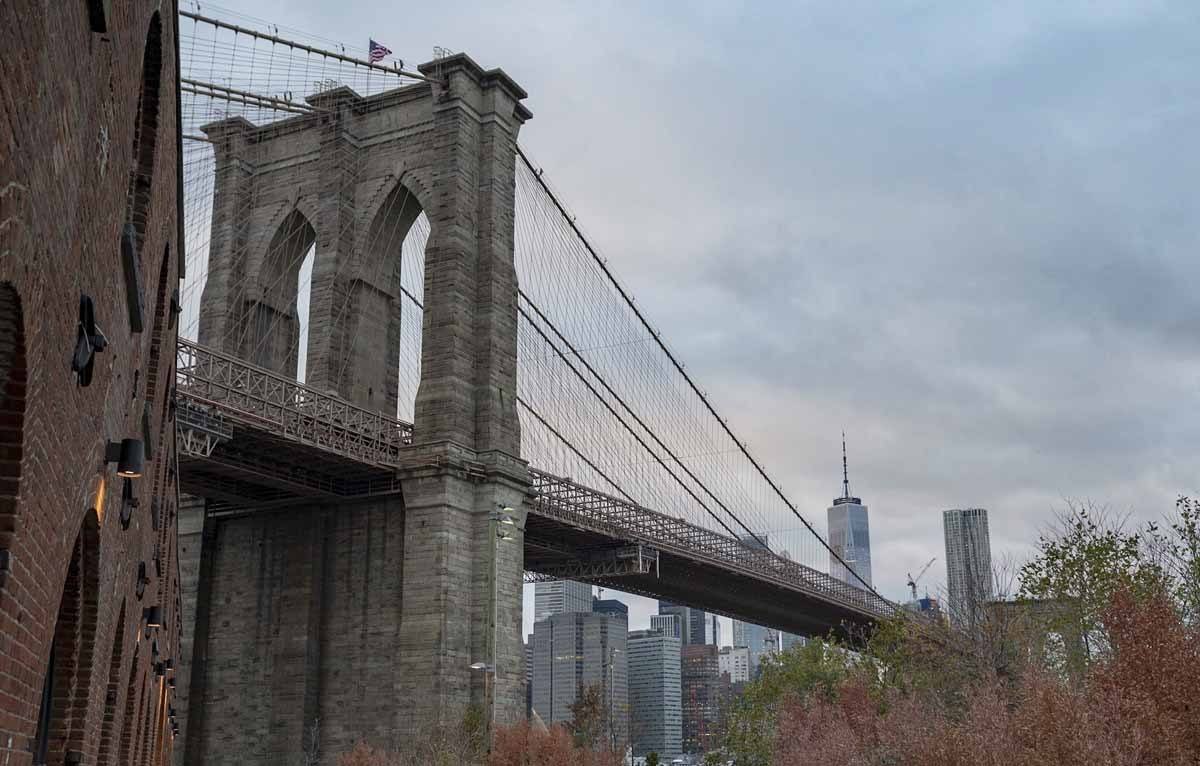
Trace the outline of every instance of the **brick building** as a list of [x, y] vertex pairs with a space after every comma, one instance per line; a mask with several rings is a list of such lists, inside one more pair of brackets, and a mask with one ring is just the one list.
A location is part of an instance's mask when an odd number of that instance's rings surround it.
[[719, 668], [719, 649], [715, 644], [683, 646], [681, 652], [681, 676], [682, 740], [684, 753], [705, 753], [715, 748], [719, 742], [719, 713], [724, 691]]
[[179, 630], [175, 518], [177, 493], [171, 394], [180, 249], [176, 15], [171, 0], [79, 0], [64, 4], [39, 0], [0, 1], [0, 764], [162, 764], [172, 752], [172, 699]]

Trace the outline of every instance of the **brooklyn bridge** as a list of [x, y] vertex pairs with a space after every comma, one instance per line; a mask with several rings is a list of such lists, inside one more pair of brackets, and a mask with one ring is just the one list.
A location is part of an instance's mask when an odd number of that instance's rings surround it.
[[[502, 722], [523, 716], [521, 617], [523, 582], [567, 577], [667, 600], [803, 635], [853, 634], [894, 609], [868, 586], [827, 575], [836, 554], [780, 489], [723, 413], [648, 319], [655, 309], [638, 304], [517, 138], [531, 114], [523, 88], [501, 69], [485, 69], [464, 53], [446, 54], [412, 69], [371, 63], [188, 11], [180, 19], [186, 265], [173, 399], [181, 490], [180, 532], [184, 633], [178, 703], [185, 763], [278, 763], [297, 756], [312, 729], [330, 750], [450, 720], [472, 704], [493, 704]], [[491, 672], [471, 672], [482, 659]]]

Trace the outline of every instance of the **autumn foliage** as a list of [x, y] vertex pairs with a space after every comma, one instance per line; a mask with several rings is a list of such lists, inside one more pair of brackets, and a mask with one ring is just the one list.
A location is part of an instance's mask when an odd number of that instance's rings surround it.
[[615, 753], [593, 750], [584, 746], [576, 745], [573, 736], [563, 727], [555, 724], [547, 729], [536, 728], [526, 721], [510, 727], [498, 727], [487, 765], [492, 766], [560, 766], [564, 764], [583, 766], [618, 766], [621, 758]]
[[1077, 680], [1052, 673], [1034, 662], [1027, 663], [1015, 677], [981, 674], [955, 695], [945, 695], [944, 689], [925, 684], [881, 686], [878, 674], [862, 666], [849, 670], [834, 693], [790, 697], [777, 717], [771, 764], [782, 766], [820, 763], [824, 766], [848, 766], [862, 764], [971, 766], [993, 764], [1009, 766], [1048, 766], [1060, 764], [1094, 764], [1098, 766], [1168, 766], [1200, 763], [1200, 632], [1183, 621], [1174, 603], [1165, 595], [1135, 598], [1130, 591], [1119, 591], [1103, 614], [1110, 646]]
[[1002, 595], [967, 611], [970, 620], [930, 620], [902, 612], [853, 642], [815, 641], [771, 658], [735, 704], [720, 757], [741, 766], [925, 766], [1094, 764], [1098, 766], [1177, 766], [1200, 763], [1200, 503], [1180, 497], [1173, 519], [1132, 528], [1093, 505], [1071, 506], [1039, 540], [1037, 554], [1021, 567], [1016, 582], [996, 585]]
[[429, 764], [460, 766], [467, 764], [485, 763], [489, 766], [619, 766], [621, 758], [617, 754], [576, 744], [576, 739], [564, 726], [536, 727], [525, 721], [512, 726], [501, 726], [497, 728], [491, 751], [486, 753], [483, 747], [473, 752], [455, 752], [452, 743], [444, 742], [439, 746], [424, 748], [423, 753], [387, 751], [360, 742], [350, 751], [341, 755], [336, 766], [413, 766]]

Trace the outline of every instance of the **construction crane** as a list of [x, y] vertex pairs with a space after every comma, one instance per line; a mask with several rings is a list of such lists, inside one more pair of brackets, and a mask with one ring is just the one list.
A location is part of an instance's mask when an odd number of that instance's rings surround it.
[[936, 557], [934, 557], [922, 568], [915, 578], [909, 572], [907, 584], [910, 589], [913, 601], [917, 600], [917, 593], [916, 584], [926, 572], [932, 564], [936, 561]]

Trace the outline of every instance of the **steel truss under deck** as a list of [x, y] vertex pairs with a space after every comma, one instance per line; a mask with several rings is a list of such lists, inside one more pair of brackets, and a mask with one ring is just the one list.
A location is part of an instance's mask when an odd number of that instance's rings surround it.
[[323, 393], [296, 381], [187, 340], [179, 339], [177, 349], [176, 387], [179, 400], [193, 412], [204, 412], [211, 420], [207, 423], [197, 423], [202, 431], [232, 422], [258, 429], [287, 440], [309, 445], [354, 461], [382, 467], [393, 467], [399, 464], [401, 450], [412, 441], [412, 425], [354, 405], [331, 393]]
[[535, 496], [533, 512], [577, 528], [588, 529], [613, 538], [646, 543], [659, 551], [673, 553], [686, 558], [697, 559], [813, 596], [833, 601], [870, 616], [892, 615], [895, 606], [882, 598], [826, 574], [762, 549], [750, 547], [736, 539], [637, 505], [557, 476], [530, 468]]

